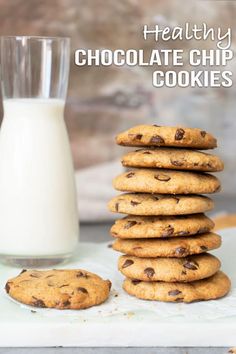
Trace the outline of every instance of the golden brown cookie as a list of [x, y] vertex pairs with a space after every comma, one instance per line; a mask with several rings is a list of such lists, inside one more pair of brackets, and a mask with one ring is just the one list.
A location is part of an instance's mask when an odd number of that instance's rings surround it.
[[120, 256], [118, 263], [118, 267], [122, 274], [129, 278], [137, 280], [148, 281], [182, 282], [188, 282], [206, 278], [211, 276], [219, 270], [221, 265], [220, 260], [214, 256], [208, 253], [198, 255], [194, 255], [182, 258], [164, 258], [160, 257], [156, 258], [142, 258], [131, 256]]
[[113, 184], [114, 188], [120, 191], [167, 194], [205, 194], [218, 192], [220, 189], [220, 181], [215, 176], [205, 173], [181, 171], [177, 171], [161, 169], [137, 169], [121, 174], [113, 180]]
[[222, 271], [218, 271], [217, 273], [209, 278], [203, 279], [188, 283], [157, 282], [146, 282], [137, 280], [133, 280], [126, 278], [123, 284], [124, 290], [129, 294], [145, 300], [155, 300], [169, 302], [185, 302], [187, 303], [195, 301], [199, 301], [215, 299], [220, 298], [224, 296], [228, 293], [230, 289], [231, 283], [229, 279]]
[[103, 303], [108, 298], [111, 285], [110, 280], [104, 280], [97, 275], [84, 270], [76, 269], [71, 270], [23, 270], [18, 276], [7, 281], [5, 288], [7, 293], [13, 298], [18, 301], [25, 304], [37, 307], [43, 307], [62, 309], [82, 309]]
[[213, 200], [205, 196], [197, 195], [168, 195], [156, 194], [134, 193], [125, 193], [117, 196], [111, 199], [108, 205], [109, 210], [116, 213], [121, 213], [133, 215], [149, 216], [168, 215], [181, 215], [199, 213], [205, 212], [213, 209], [214, 205]]
[[120, 145], [127, 146], [161, 146], [180, 147], [184, 147], [200, 149], [209, 149], [217, 147], [217, 142], [215, 138], [210, 134], [203, 130], [195, 128], [188, 128], [180, 126], [176, 127], [161, 126], [153, 125], [138, 125], [127, 130], [117, 135], [116, 139], [116, 143]]
[[214, 226], [214, 222], [203, 214], [194, 214], [192, 215], [168, 216], [128, 216], [122, 219], [117, 220], [110, 230], [112, 236], [115, 237], [130, 239], [147, 238], [155, 238], [172, 237], [194, 235], [209, 232]]
[[142, 149], [135, 151], [129, 152], [122, 157], [122, 164], [127, 167], [157, 168], [171, 169], [178, 170], [190, 170], [210, 172], [214, 172], [223, 170], [224, 164], [218, 156], [212, 155], [202, 152], [195, 150], [186, 149], [164, 148], [157, 148], [155, 149]]
[[221, 238], [219, 235], [212, 233], [208, 233], [200, 235], [187, 237], [180, 237], [157, 239], [116, 239], [112, 246], [113, 249], [125, 254], [138, 257], [185, 257], [189, 255], [203, 253], [209, 250], [215, 249], [220, 247], [221, 243]]

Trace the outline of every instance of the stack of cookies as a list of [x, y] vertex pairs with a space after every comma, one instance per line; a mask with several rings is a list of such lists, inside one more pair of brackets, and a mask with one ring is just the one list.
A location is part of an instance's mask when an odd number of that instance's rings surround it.
[[223, 164], [219, 157], [198, 151], [217, 147], [216, 139], [210, 134], [199, 129], [176, 127], [166, 127], [142, 125], [130, 129], [118, 135], [116, 141], [118, 145], [142, 147], [138, 150], [129, 152], [123, 156], [122, 163], [125, 167], [134, 168], [114, 179], [114, 188], [125, 193], [113, 198], [109, 203], [109, 211], [129, 214], [122, 219], [117, 220], [111, 229], [111, 235], [117, 239], [113, 244], [113, 249], [123, 253], [118, 262], [118, 268], [126, 278], [123, 285], [124, 291], [141, 299], [177, 302], [191, 302], [197, 300], [206, 300], [219, 298], [225, 295], [230, 289], [230, 279], [220, 270], [221, 264], [219, 259], [207, 252], [221, 246], [221, 237], [212, 232], [215, 223], [204, 214], [215, 206], [211, 199], [200, 194], [210, 194], [220, 191], [220, 181], [214, 176], [206, 172], [215, 172], [223, 170]]

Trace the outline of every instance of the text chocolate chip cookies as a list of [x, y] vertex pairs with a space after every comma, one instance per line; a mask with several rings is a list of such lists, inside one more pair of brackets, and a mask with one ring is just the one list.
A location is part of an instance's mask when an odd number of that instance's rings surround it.
[[111, 229], [111, 235], [116, 239], [112, 248], [126, 255], [119, 257], [118, 268], [126, 277], [123, 287], [127, 293], [142, 299], [178, 302], [189, 302], [203, 300], [217, 299], [227, 294], [230, 288], [230, 280], [220, 269], [221, 264], [219, 259], [206, 252], [221, 247], [221, 237], [213, 232], [214, 222], [202, 213], [214, 208], [213, 200], [199, 194], [210, 194], [220, 191], [220, 182], [218, 178], [208, 173], [223, 170], [224, 165], [218, 156], [202, 152], [194, 149], [209, 149], [217, 147], [217, 141], [212, 135], [201, 129], [178, 127], [166, 127], [141, 125], [119, 134], [116, 138], [117, 144], [127, 146], [139, 146], [139, 150], [128, 152], [122, 158], [122, 164], [131, 169], [115, 178], [113, 182], [114, 188], [125, 193], [115, 197], [107, 204], [111, 212], [129, 214], [122, 219], [117, 220]]

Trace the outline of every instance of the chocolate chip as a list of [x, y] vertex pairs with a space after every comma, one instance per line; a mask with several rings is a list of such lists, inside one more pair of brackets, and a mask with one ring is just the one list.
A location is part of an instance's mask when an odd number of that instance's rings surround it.
[[129, 221], [125, 224], [124, 229], [128, 229], [132, 227], [138, 223], [135, 221]]
[[181, 256], [183, 256], [186, 252], [187, 251], [186, 248], [182, 247], [179, 247], [175, 249], [175, 254]]
[[173, 301], [178, 302], [183, 302], [184, 297], [183, 299], [183, 297], [178, 297], [180, 298], [177, 298]]
[[77, 290], [85, 294], [89, 293], [88, 292], [84, 287], [78, 287]]
[[178, 167], [183, 165], [183, 162], [176, 160], [171, 160], [171, 164], [175, 166], [179, 166]]
[[[108, 248], [112, 248], [112, 244], [113, 243], [107, 245]], [[116, 234], [116, 233], [115, 232], [115, 234]]]
[[186, 271], [182, 271], [181, 273], [182, 275], [186, 275], [188, 273]]
[[152, 278], [155, 273], [155, 270], [153, 268], [149, 267], [145, 269], [144, 272], [150, 280], [151, 277]]
[[34, 306], [42, 308], [45, 308], [46, 306], [43, 300], [35, 298], [36, 297], [33, 297], [35, 300], [33, 303]]
[[199, 228], [197, 232], [198, 234], [203, 233], [205, 233], [209, 231], [209, 228], [207, 227], [202, 227], [200, 228]]
[[68, 300], [67, 300], [63, 302], [63, 306], [68, 307], [66, 306], [70, 306], [71, 302]]
[[198, 264], [196, 262], [192, 261], [186, 261], [183, 265], [183, 267], [191, 270], [197, 270], [198, 268]]
[[144, 151], [143, 154], [151, 154], [151, 152], [149, 151]]
[[206, 135], [206, 131], [200, 131], [201, 136], [204, 138]]
[[80, 277], [89, 278], [89, 276], [85, 273], [81, 272], [83, 271], [78, 271], [80, 272], [77, 272], [76, 277]]
[[206, 251], [209, 249], [207, 247], [203, 245], [204, 246], [200, 246], [201, 250]]
[[184, 129], [180, 128], [181, 129], [177, 129], [176, 132], [175, 136], [175, 140], [182, 140], [184, 136], [185, 132]]
[[122, 266], [122, 268], [125, 268], [130, 266], [135, 262], [133, 260], [127, 259]]
[[132, 199], [130, 203], [132, 206], [136, 206], [140, 204], [142, 203], [140, 202], [132, 201]]
[[22, 274], [28, 270], [24, 269], [19, 273]]
[[173, 227], [169, 225], [164, 231], [162, 234], [162, 237], [167, 237], [172, 236], [174, 232], [174, 228]]
[[181, 294], [182, 292], [177, 289], [176, 290], [172, 290], [168, 292], [168, 295], [173, 296], [175, 296]]
[[172, 178], [167, 175], [163, 174], [156, 174], [158, 175], [154, 175], [154, 178], [160, 181], [168, 181]]
[[70, 285], [68, 284], [64, 284], [60, 286], [57, 288], [62, 288]]
[[128, 134], [129, 138], [130, 138], [135, 141], [136, 140], [141, 140], [141, 139], [143, 135], [141, 134]]
[[141, 134], [137, 134], [135, 137], [136, 140], [141, 140], [143, 135]]
[[158, 200], [157, 201], [160, 199], [156, 196], [152, 196], [154, 200]]
[[136, 285], [140, 283], [142, 281], [140, 280], [134, 279], [131, 281], [133, 285]]
[[208, 162], [210, 163], [205, 164], [208, 166], [206, 167], [212, 168], [212, 166], [213, 168], [212, 163]]
[[161, 144], [165, 143], [164, 139], [159, 135], [153, 135], [150, 140], [149, 142], [152, 143], [157, 144]]
[[161, 127], [159, 125], [153, 124], [154, 127]]
[[115, 203], [115, 209], [117, 213], [119, 210], [119, 203], [117, 203], [119, 202]]
[[10, 285], [8, 281], [5, 286], [5, 289], [8, 294], [10, 290]]
[[129, 172], [126, 176], [126, 178], [130, 178], [134, 176], [136, 174], [133, 172]]
[[171, 197], [175, 200], [176, 200], [176, 204], [178, 204], [180, 200], [180, 199], [174, 196]]

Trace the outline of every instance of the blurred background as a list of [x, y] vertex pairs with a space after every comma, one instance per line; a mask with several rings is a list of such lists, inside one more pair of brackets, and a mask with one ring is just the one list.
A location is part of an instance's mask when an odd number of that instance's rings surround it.
[[[213, 44], [206, 42], [164, 42], [144, 41], [142, 37], [142, 24], [166, 26], [181, 26], [187, 22], [199, 24], [206, 22], [209, 27], [232, 28], [233, 40], [231, 49], [235, 50], [236, 12], [236, 1], [224, 1], [190, 0], [183, 3], [181, 0], [51, 0], [0, 0], [0, 35], [23, 35], [68, 36], [72, 39], [70, 76], [66, 114], [66, 122], [68, 129], [76, 174], [81, 221], [104, 221], [115, 217], [106, 211], [106, 203], [116, 192], [112, 190], [111, 182], [113, 177], [123, 170], [118, 159], [126, 149], [115, 145], [114, 138], [117, 133], [136, 124], [151, 123], [162, 125], [185, 125], [208, 130], [218, 138], [219, 148], [215, 152], [221, 156], [225, 162], [225, 171], [219, 175], [223, 183], [223, 191], [218, 197], [218, 210], [235, 210], [236, 178], [235, 152], [236, 148], [235, 85], [230, 88], [153, 88], [152, 83], [153, 68], [142, 67], [77, 67], [74, 63], [74, 51], [79, 48], [106, 48], [115, 49], [144, 48], [147, 53], [154, 48], [182, 48], [188, 50], [192, 48], [210, 48]], [[236, 72], [236, 66], [234, 57], [227, 69]]]

